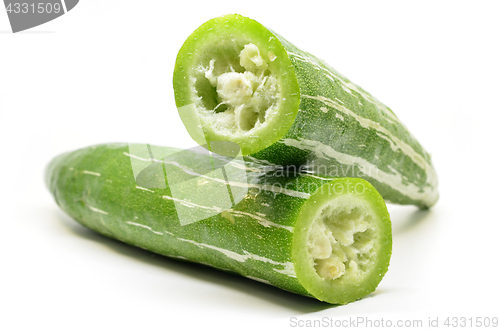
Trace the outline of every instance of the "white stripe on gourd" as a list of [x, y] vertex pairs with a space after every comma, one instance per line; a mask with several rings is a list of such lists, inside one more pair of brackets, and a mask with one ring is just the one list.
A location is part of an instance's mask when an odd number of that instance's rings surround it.
[[293, 232], [293, 227], [281, 225], [268, 220], [260, 216], [255, 215], [250, 213], [231, 209], [225, 209], [214, 206], [215, 207], [210, 207], [197, 204], [184, 200], [175, 198], [170, 196], [163, 196], [163, 198], [169, 200], [176, 201], [188, 207], [195, 208], [199, 208], [208, 210], [212, 210], [218, 213], [228, 212], [232, 214], [237, 214], [247, 216], [252, 218], [258, 220], [258, 223], [265, 227], [275, 227], [284, 229], [290, 232]]
[[[320, 143], [322, 142], [303, 139], [285, 139], [280, 142], [286, 145], [314, 152], [317, 157], [323, 158], [327, 157], [332, 158], [341, 164], [350, 165], [356, 164], [363, 173], [369, 177], [389, 186], [393, 189], [414, 200], [420, 200], [428, 205], [432, 205], [437, 201], [438, 197], [437, 191], [433, 187], [429, 187], [422, 189], [410, 183], [406, 184], [403, 183], [403, 178], [400, 173], [393, 169], [394, 174], [390, 174], [382, 171], [375, 165], [360, 157], [342, 153], [335, 150], [330, 146]], [[375, 176], [371, 173], [375, 170], [376, 174]]]
[[363, 127], [369, 129], [373, 129], [380, 133], [379, 136], [390, 142], [393, 151], [401, 150], [406, 155], [412, 159], [412, 161], [427, 173], [427, 182], [433, 187], [437, 185], [437, 180], [435, 172], [431, 165], [418, 153], [409, 145], [392, 134], [385, 128], [380, 125], [380, 123], [376, 122], [358, 115], [351, 110], [324, 96], [316, 96], [302, 95], [302, 97], [316, 100], [321, 102], [326, 105], [336, 109], [353, 118]]
[[326, 77], [335, 83], [336, 81], [340, 83], [344, 91], [345, 91], [352, 95], [352, 89], [364, 98], [364, 99], [380, 108], [385, 109], [384, 115], [388, 115], [390, 118], [385, 117], [386, 120], [392, 123], [398, 122], [397, 123], [404, 126], [400, 121], [389, 108], [380, 102], [372, 96], [361, 90], [355, 85], [349, 82], [343, 77], [337, 74], [336, 74], [334, 70], [325, 68], [324, 66], [331, 67], [325, 63], [322, 63], [314, 61], [309, 58], [304, 57], [298, 54], [292, 52], [288, 52], [289, 55], [292, 55], [291, 60], [299, 60], [299, 61], [311, 64], [316, 67], [317, 70], [321, 70], [326, 73]]

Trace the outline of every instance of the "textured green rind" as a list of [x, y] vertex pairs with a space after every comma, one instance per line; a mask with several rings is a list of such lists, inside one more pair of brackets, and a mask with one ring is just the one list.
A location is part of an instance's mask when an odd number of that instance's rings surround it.
[[[286, 290], [314, 297], [326, 302], [343, 304], [356, 300], [373, 291], [387, 270], [391, 251], [391, 230], [389, 217], [384, 202], [373, 187], [361, 179], [343, 179], [325, 180], [306, 175], [294, 176], [266, 176], [261, 180], [267, 184], [280, 185], [305, 197], [296, 197], [285, 194], [251, 188], [242, 201], [232, 208], [230, 213], [234, 218], [234, 222], [220, 214], [195, 223], [181, 226], [172, 200], [164, 198], [172, 196], [169, 187], [163, 188], [145, 189], [137, 185], [133, 173], [128, 144], [105, 144], [86, 148], [62, 155], [54, 159], [47, 168], [46, 183], [57, 203], [65, 212], [83, 225], [102, 234], [163, 255], [205, 264], [221, 269], [266, 282]], [[377, 268], [360, 284], [354, 288], [335, 282], [317, 292], [318, 281], [303, 272], [309, 260], [295, 242], [304, 242], [305, 232], [293, 230], [297, 221], [306, 226], [312, 216], [302, 209], [304, 205], [314, 206], [316, 198], [322, 198], [317, 189], [334, 183], [345, 185], [364, 183], [366, 190], [360, 197], [372, 205], [378, 216], [377, 227], [383, 239], [378, 243]], [[185, 165], [191, 163], [194, 167], [206, 156], [193, 156], [188, 154], [180, 154], [176, 160]], [[256, 217], [263, 217], [273, 225], [263, 226]], [[162, 148], [168, 155], [177, 150], [169, 148]], [[193, 183], [194, 188], [201, 183]]]
[[[272, 63], [286, 73], [286, 78], [295, 78], [299, 89], [291, 88], [293, 82], [287, 81], [282, 96], [287, 100], [300, 94], [300, 102], [293, 122], [284, 133], [282, 125], [274, 125], [277, 129], [278, 135], [266, 140], [266, 144], [251, 142], [258, 150], [252, 149], [251, 157], [283, 165], [294, 165], [307, 164], [312, 162], [326, 166], [329, 170], [320, 174], [325, 175], [334, 172], [333, 176], [362, 178], [373, 184], [385, 199], [391, 202], [401, 204], [414, 204], [423, 208], [432, 206], [438, 199], [437, 178], [429, 155], [401, 122], [397, 118], [391, 110], [361, 88], [348, 80], [323, 61], [310, 54], [299, 49], [279, 35], [260, 25], [257, 29], [255, 20], [236, 15], [227, 15], [207, 22], [190, 36], [179, 52], [174, 77], [174, 88], [178, 107], [192, 103], [192, 96], [186, 93], [186, 88], [189, 84], [189, 75], [185, 68], [195, 64], [196, 58], [193, 54], [202, 51], [204, 47], [216, 47], [210, 43], [212, 37], [204, 32], [209, 29], [217, 29], [219, 38], [234, 38], [234, 31], [230, 31], [230, 36], [224, 36], [224, 27], [221, 21], [240, 26], [250, 25], [259, 32], [252, 35], [250, 41], [261, 41], [262, 31], [272, 34], [273, 47], [276, 38], [286, 52], [286, 58], [279, 57]], [[229, 139], [219, 136], [213, 136], [210, 130], [204, 127], [207, 141]], [[289, 113], [291, 105], [287, 103], [279, 108]], [[246, 141], [235, 141], [245, 146]], [[268, 44], [264, 43], [260, 47], [266, 48]], [[317, 173], [319, 168], [311, 169]], [[179, 69], [181, 62], [184, 69]]]

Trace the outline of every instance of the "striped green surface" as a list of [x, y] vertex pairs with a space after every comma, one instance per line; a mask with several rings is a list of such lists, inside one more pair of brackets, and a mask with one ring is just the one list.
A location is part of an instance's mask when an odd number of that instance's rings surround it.
[[[194, 104], [198, 95], [192, 92], [193, 69], [204, 65], [208, 53], [218, 61], [225, 61], [226, 54], [216, 52], [221, 40], [242, 39], [258, 46], [264, 58], [270, 52], [277, 55], [268, 68], [280, 81], [282, 100], [279, 109], [282, 119], [269, 123], [269, 129], [237, 139], [218, 134], [206, 123], [201, 123], [205, 141], [230, 140], [239, 144], [244, 154], [277, 164], [302, 164], [308, 166], [308, 171], [336, 177], [358, 177], [368, 180], [388, 202], [403, 204], [414, 204], [423, 208], [433, 206], [438, 199], [437, 178], [429, 155], [390, 109], [361, 88], [351, 82], [323, 61], [310, 54], [299, 49], [279, 35], [271, 31], [253, 20], [237, 15], [227, 15], [206, 22], [188, 38], [178, 54], [174, 79], [176, 102], [179, 109]], [[186, 127], [195, 140], [199, 141], [199, 126]]]
[[[212, 163], [208, 156], [153, 146], [155, 154], [171, 155], [160, 161], [131, 153], [138, 145], [108, 144], [85, 148], [56, 157], [47, 168], [46, 182], [57, 203], [66, 213], [85, 226], [102, 234], [163, 255], [205, 264], [304, 295], [312, 296], [331, 303], [345, 303], [361, 298], [375, 289], [387, 270], [391, 253], [391, 225], [384, 201], [374, 188], [363, 180], [346, 178], [330, 180], [308, 175], [288, 176], [275, 172], [264, 172], [258, 165], [234, 161], [225, 165], [229, 174], [232, 167], [243, 168], [246, 175], [240, 181], [231, 183], [231, 188], [245, 187], [248, 193], [234, 200], [234, 206], [224, 207], [228, 204], [215, 192], [211, 192], [216, 198], [204, 205], [189, 199], [189, 192], [183, 200], [173, 194], [168, 184], [179, 178], [167, 175], [168, 183], [153, 171], [160, 164], [161, 174], [169, 172], [168, 167], [173, 167], [188, 175], [192, 191], [210, 186], [213, 179], [207, 173], [199, 175], [200, 163]], [[373, 208], [375, 241], [366, 274], [355, 281], [340, 278], [330, 282], [317, 278], [305, 247], [308, 230], [321, 201], [329, 201], [337, 197], [352, 194], [353, 201], [363, 201]], [[194, 213], [200, 210], [214, 210], [214, 216], [182, 226], [177, 211], [176, 202]], [[134, 168], [142, 165], [143, 171], [134, 177]], [[337, 189], [325, 191], [319, 189], [335, 185]], [[145, 174], [151, 181], [140, 177]]]

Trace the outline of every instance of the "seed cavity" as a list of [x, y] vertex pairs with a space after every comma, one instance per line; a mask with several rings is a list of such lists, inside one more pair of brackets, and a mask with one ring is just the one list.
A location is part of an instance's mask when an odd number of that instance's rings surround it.
[[270, 73], [268, 62], [276, 60], [276, 56], [269, 51], [266, 58], [262, 55], [258, 47], [251, 43], [247, 43], [240, 47], [233, 45], [238, 51], [232, 51], [232, 56], [228, 56], [226, 52], [214, 52], [214, 56], [205, 66], [201, 65], [198, 69], [199, 75], [194, 77], [193, 88], [198, 97], [196, 103], [198, 113], [215, 131], [224, 135], [235, 136], [254, 134], [257, 129], [265, 127], [269, 118], [276, 114], [281, 99], [279, 88], [278, 79]]
[[374, 264], [374, 245], [376, 233], [373, 223], [375, 218], [372, 209], [362, 201], [351, 196], [340, 196], [322, 207], [310, 226], [308, 237], [308, 251], [317, 274], [322, 278], [329, 280], [334, 280], [343, 277], [358, 277], [367, 272]]

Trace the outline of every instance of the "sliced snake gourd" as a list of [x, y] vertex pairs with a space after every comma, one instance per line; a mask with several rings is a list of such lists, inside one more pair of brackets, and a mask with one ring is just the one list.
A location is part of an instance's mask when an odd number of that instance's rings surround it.
[[[59, 156], [51, 162], [46, 171], [46, 183], [56, 202], [66, 213], [86, 227], [105, 235], [159, 254], [209, 265], [284, 289], [334, 304], [344, 304], [358, 299], [374, 291], [388, 269], [392, 246], [391, 224], [384, 200], [368, 182], [358, 178], [344, 178], [326, 179], [305, 174], [289, 174], [280, 169], [271, 169], [234, 159], [221, 163], [211, 155], [154, 146], [118, 144], [105, 144], [82, 149]], [[205, 190], [205, 200], [196, 199], [195, 190]], [[214, 173], [222, 169], [226, 177]], [[194, 215], [199, 219], [185, 221]]]
[[217, 141], [229, 141], [239, 144], [243, 154], [280, 165], [307, 165], [307, 170], [330, 177], [358, 177], [369, 181], [387, 201], [400, 204], [414, 204], [423, 208], [433, 206], [438, 199], [437, 178], [429, 155], [390, 109], [361, 88], [350, 81], [322, 60], [298, 48], [279, 35], [251, 19], [238, 15], [227, 15], [207, 21], [188, 37], [178, 54], [173, 78], [175, 97], [179, 113], [192, 138], [202, 145]]

